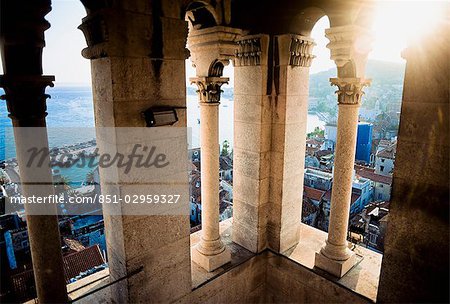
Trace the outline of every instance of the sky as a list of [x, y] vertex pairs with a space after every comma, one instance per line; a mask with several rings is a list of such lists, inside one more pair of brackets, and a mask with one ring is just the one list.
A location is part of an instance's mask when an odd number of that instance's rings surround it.
[[[85, 84], [90, 85], [91, 81], [89, 61], [81, 56], [81, 51], [86, 45], [83, 33], [76, 28], [81, 24], [81, 20], [86, 14], [80, 0], [52, 0], [52, 11], [47, 15], [47, 19], [52, 25], [50, 29], [45, 32], [46, 42], [43, 59], [45, 75], [56, 75], [56, 84]], [[429, 1], [388, 1], [378, 0], [376, 16], [373, 26], [374, 38], [373, 49], [368, 58], [394, 62], [403, 62], [401, 52], [406, 46], [408, 40], [425, 28], [429, 28], [430, 23], [437, 12], [429, 9]], [[311, 35], [317, 44], [314, 50], [316, 56], [311, 67], [311, 73], [315, 73], [335, 67], [334, 62], [329, 59], [330, 53], [326, 46], [328, 40], [324, 35], [325, 29], [329, 27], [328, 17], [324, 17], [316, 23]], [[230, 77], [230, 84], [233, 84], [233, 69], [231, 63], [224, 71], [224, 77]], [[188, 60], [186, 66], [187, 77], [195, 77], [195, 72]]]

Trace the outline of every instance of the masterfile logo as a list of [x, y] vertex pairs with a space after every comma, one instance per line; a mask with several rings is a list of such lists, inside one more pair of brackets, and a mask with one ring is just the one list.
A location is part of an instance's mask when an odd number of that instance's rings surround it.
[[[11, 212], [23, 210], [30, 214], [52, 214], [69, 215], [92, 214], [131, 215], [147, 215], [156, 214], [185, 215], [189, 213], [188, 153], [190, 129], [182, 128], [159, 127], [152, 128], [17, 128], [12, 132], [5, 132], [10, 135], [6, 140], [15, 141], [16, 150], [8, 156], [4, 163], [6, 175], [6, 212]], [[47, 139], [56, 137], [59, 131], [63, 134], [94, 134], [95, 138], [87, 141], [55, 145]]]

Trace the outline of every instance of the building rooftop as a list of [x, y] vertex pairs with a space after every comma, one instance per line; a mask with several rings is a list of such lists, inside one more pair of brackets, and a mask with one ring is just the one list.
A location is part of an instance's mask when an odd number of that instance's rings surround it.
[[304, 186], [304, 190], [303, 195], [305, 197], [316, 201], [320, 201], [326, 192], [326, 191], [321, 190], [312, 188], [307, 186]]
[[375, 173], [373, 168], [363, 167], [364, 166], [355, 165], [355, 173], [360, 176], [364, 178], [366, 178], [375, 182], [391, 185], [392, 183], [392, 177], [390, 176], [386, 176]]

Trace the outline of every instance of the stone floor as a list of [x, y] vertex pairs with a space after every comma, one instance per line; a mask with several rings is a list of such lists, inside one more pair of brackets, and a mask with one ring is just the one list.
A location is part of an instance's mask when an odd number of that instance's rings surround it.
[[[368, 249], [355, 245], [353, 249], [358, 257], [358, 264], [353, 267], [343, 278], [338, 279], [317, 268], [314, 268], [314, 262], [315, 252], [319, 250], [325, 241], [327, 234], [321, 231], [301, 223], [300, 241], [297, 246], [284, 253], [288, 258], [299, 264], [310, 269], [319, 275], [359, 294], [375, 302], [376, 300], [381, 265], [382, 255]], [[225, 243], [230, 249], [232, 254], [232, 258], [231, 262], [209, 273], [195, 263], [191, 263], [192, 284], [193, 290], [202, 286], [202, 285], [252, 258], [254, 254], [242, 247], [232, 242], [231, 238], [232, 228], [232, 218], [220, 223], [220, 232]], [[105, 269], [88, 277], [82, 279], [74, 283], [67, 285], [70, 298], [76, 303], [108, 303], [110, 299], [110, 288], [106, 287], [90, 295], [86, 295], [109, 283], [109, 270]], [[191, 234], [191, 247], [196, 245], [200, 239], [201, 231]], [[33, 299], [27, 303], [35, 303]]]
[[375, 302], [376, 301], [381, 265], [382, 255], [366, 248], [359, 246], [354, 246], [353, 251], [357, 254], [358, 262], [346, 275], [339, 279], [332, 276], [321, 270], [314, 267], [315, 252], [319, 251], [326, 240], [327, 234], [324, 232], [301, 223], [300, 240], [298, 245], [283, 254], [294, 261], [306, 267], [311, 269], [318, 274], [343, 286], [358, 293]]

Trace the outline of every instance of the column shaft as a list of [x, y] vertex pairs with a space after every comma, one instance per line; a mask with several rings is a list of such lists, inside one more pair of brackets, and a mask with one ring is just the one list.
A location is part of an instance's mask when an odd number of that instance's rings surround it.
[[210, 103], [200, 102], [200, 118], [201, 124], [200, 128], [201, 138], [201, 186], [202, 208], [202, 229], [203, 233], [199, 249], [206, 255], [217, 254], [224, 250], [224, 246], [220, 239], [219, 230], [219, 138], [218, 133], [219, 123], [218, 118], [219, 110], [219, 103]]
[[347, 234], [352, 188], [354, 157], [356, 149], [357, 130], [359, 105], [353, 105], [339, 104], [337, 131], [337, 140], [335, 153], [334, 172], [330, 215], [327, 244], [322, 253], [327, 257], [338, 260], [344, 260], [348, 259], [351, 253], [347, 245]]
[[[53, 194], [52, 175], [50, 167], [47, 162], [40, 166], [26, 166], [29, 159], [28, 147], [48, 148], [48, 143], [45, 119], [46, 115], [46, 99], [45, 88], [53, 83], [54, 76], [43, 76], [42, 61], [42, 52], [45, 45], [44, 31], [51, 26], [45, 19], [46, 14], [51, 11], [51, 1], [45, 0], [33, 1], [18, 0], [14, 1], [1, 1], [1, 11], [2, 25], [0, 29], [0, 51], [2, 55], [4, 75], [0, 79], [0, 86], [4, 88], [6, 94], [1, 98], [6, 100], [9, 114], [13, 122], [17, 157], [20, 173], [22, 194], [26, 197], [31, 195], [46, 196]], [[25, 209], [27, 217], [27, 224], [37, 296], [40, 303], [63, 303], [68, 301], [64, 271], [58, 222], [55, 206], [35, 206], [26, 204]]]
[[326, 37], [331, 41], [327, 46], [331, 52], [331, 58], [337, 65], [338, 78], [330, 78], [331, 84], [338, 87], [337, 94], [339, 108], [337, 130], [337, 140], [335, 152], [334, 171], [331, 202], [330, 218], [328, 230], [328, 238], [320, 252], [316, 252], [315, 265], [338, 277], [342, 277], [355, 265], [356, 261], [354, 253], [348, 249], [346, 238], [347, 233], [352, 192], [353, 175], [357, 133], [358, 113], [364, 86], [369, 85], [370, 81], [364, 78], [364, 72], [368, 53], [370, 49], [371, 34], [366, 28], [355, 25], [345, 25], [330, 28], [326, 30]]

